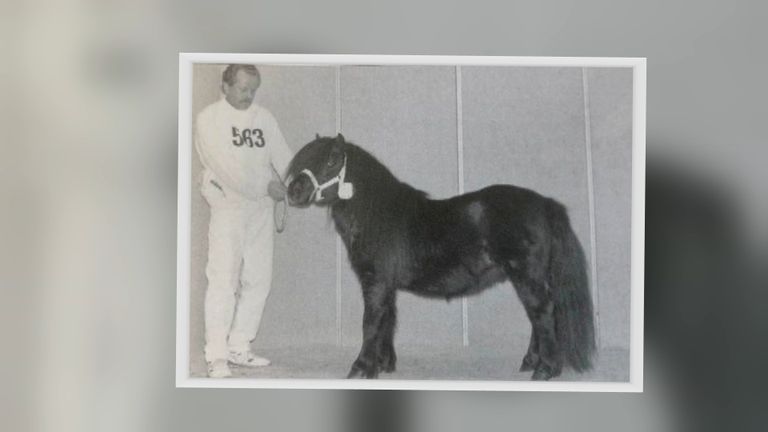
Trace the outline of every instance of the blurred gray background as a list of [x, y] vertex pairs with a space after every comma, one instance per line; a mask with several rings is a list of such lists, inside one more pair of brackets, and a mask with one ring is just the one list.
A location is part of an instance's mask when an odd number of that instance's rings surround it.
[[[398, 178], [430, 193], [433, 198], [446, 198], [459, 193], [459, 122], [462, 126], [464, 191], [472, 191], [496, 183], [509, 183], [533, 189], [564, 203], [588, 258], [598, 257], [593, 284], [601, 355], [596, 360], [596, 372], [585, 376], [566, 375], [565, 379], [628, 381], [629, 376], [630, 210], [631, 203], [632, 69], [592, 69], [576, 67], [334, 66], [321, 67], [260, 65], [263, 80], [255, 101], [271, 110], [278, 120], [290, 146], [296, 151], [318, 133], [331, 136], [339, 125], [347, 140], [357, 143], [376, 155]], [[277, 236], [274, 285], [254, 349], [273, 360], [276, 367], [238, 373], [258, 377], [343, 377], [361, 343], [362, 297], [343, 248], [336, 250], [337, 237], [325, 209], [314, 208], [308, 212], [291, 208], [287, 231]], [[516, 374], [530, 338], [530, 323], [510, 283], [467, 300], [467, 343], [464, 347], [464, 313], [461, 299], [449, 302], [424, 299], [405, 292], [398, 294], [399, 324], [395, 346], [413, 350], [424, 366], [416, 371], [407, 371], [410, 351], [401, 352], [402, 372], [421, 378], [529, 379], [528, 374]], [[200, 163], [193, 148], [191, 260], [190, 373], [205, 377], [203, 307], [209, 209], [199, 190]], [[198, 64], [193, 67], [193, 118], [207, 105], [219, 99], [223, 65]], [[588, 175], [594, 178], [596, 244], [591, 242]], [[343, 362], [323, 361], [336, 345], [351, 353]], [[451, 360], [464, 355], [480, 358], [466, 371]], [[588, 173], [588, 144], [593, 172]], [[495, 361], [504, 364], [500, 371], [491, 365]], [[461, 91], [461, 114], [456, 106]], [[309, 363], [309, 370], [294, 370]]]
[[[768, 332], [764, 310], [768, 230], [768, 200], [766, 196], [768, 61], [765, 54], [767, 5], [750, 1], [495, 1], [410, 1], [372, 2], [340, 0], [321, 2], [172, 1], [97, 2], [38, 1], [1, 4], [0, 131], [0, 272], [2, 336], [0, 415], [3, 431], [196, 431], [249, 429], [289, 431], [434, 430], [562, 430], [691, 431], [764, 430], [768, 421], [764, 385]], [[645, 393], [641, 394], [281, 391], [175, 389], [175, 356], [177, 89], [179, 52], [247, 52], [648, 57], [648, 216], [657, 215], [647, 226]]]

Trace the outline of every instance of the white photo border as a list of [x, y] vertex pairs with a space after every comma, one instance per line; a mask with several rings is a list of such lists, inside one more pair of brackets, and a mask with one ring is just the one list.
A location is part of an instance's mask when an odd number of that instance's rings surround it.
[[[536, 391], [559, 392], [643, 392], [643, 386], [645, 191], [646, 159], [646, 58], [456, 56], [384, 55], [252, 54], [222, 53], [179, 53], [179, 66], [177, 246], [176, 369], [176, 388], [324, 389], [438, 390], [461, 391]], [[508, 66], [620, 67], [633, 69], [631, 252], [630, 369], [629, 383], [604, 382], [522, 381], [390, 380], [286, 379], [235, 378], [219, 379], [189, 377], [190, 290], [191, 203], [192, 111], [192, 70], [194, 64], [222, 64], [241, 63], [282, 65], [427, 65]]]

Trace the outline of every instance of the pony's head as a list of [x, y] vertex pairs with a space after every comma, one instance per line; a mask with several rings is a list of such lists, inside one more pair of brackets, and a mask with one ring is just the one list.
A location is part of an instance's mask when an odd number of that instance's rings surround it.
[[289, 167], [287, 175], [290, 180], [287, 193], [288, 203], [293, 206], [306, 206], [312, 203], [323, 204], [330, 204], [340, 199], [350, 199], [354, 193], [353, 184], [346, 182], [347, 160], [346, 150], [347, 145], [343, 136], [339, 134], [335, 137], [321, 137], [317, 134], [315, 139], [307, 144], [296, 154]]

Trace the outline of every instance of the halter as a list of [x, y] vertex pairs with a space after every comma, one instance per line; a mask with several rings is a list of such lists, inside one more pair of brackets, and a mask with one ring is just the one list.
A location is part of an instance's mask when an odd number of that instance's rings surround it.
[[353, 184], [345, 181], [347, 162], [347, 158], [345, 154], [343, 165], [338, 174], [321, 185], [319, 183], [313, 173], [308, 168], [301, 171], [302, 174], [306, 174], [310, 179], [314, 187], [314, 189], [310, 197], [310, 201], [323, 199], [322, 192], [325, 189], [333, 185], [338, 183], [338, 197], [343, 200], [347, 200], [353, 197], [354, 191]]

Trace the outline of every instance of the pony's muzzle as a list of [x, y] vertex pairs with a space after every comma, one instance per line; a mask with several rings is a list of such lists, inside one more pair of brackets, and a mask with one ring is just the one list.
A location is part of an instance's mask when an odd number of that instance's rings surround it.
[[300, 174], [291, 180], [288, 186], [286, 195], [288, 204], [294, 207], [301, 207], [309, 205], [314, 191], [314, 186], [307, 176], [303, 174]]

